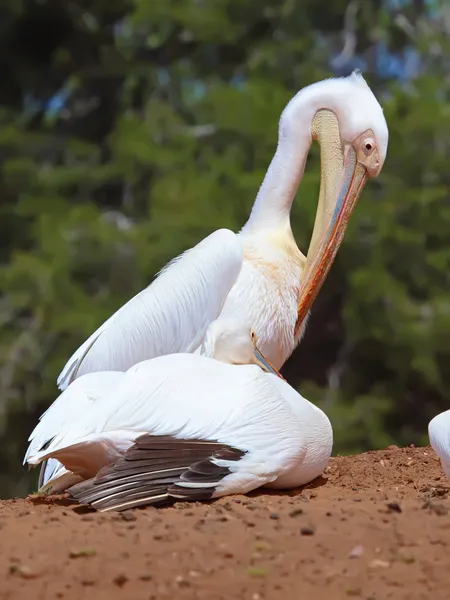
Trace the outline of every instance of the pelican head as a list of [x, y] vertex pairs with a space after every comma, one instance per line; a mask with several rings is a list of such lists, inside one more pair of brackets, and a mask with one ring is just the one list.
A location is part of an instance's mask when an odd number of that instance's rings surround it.
[[[348, 77], [325, 80], [302, 89], [289, 103], [281, 115], [279, 127], [279, 140], [289, 145], [298, 144], [307, 149], [312, 141], [317, 139], [321, 149], [321, 182], [319, 200], [314, 228], [304, 267], [298, 302], [298, 328], [303, 321], [326, 277], [343, 238], [349, 218], [368, 179], [379, 175], [386, 157], [388, 142], [388, 130], [382, 108], [364, 79], [357, 71]], [[305, 127], [305, 123], [310, 123], [310, 127]]]
[[265, 371], [276, 375], [281, 378], [283, 378], [264, 356], [257, 347], [257, 338], [255, 332], [246, 322], [234, 317], [221, 317], [210, 324], [205, 335], [201, 350], [201, 354], [220, 361], [236, 365], [243, 365], [254, 364], [259, 366]]

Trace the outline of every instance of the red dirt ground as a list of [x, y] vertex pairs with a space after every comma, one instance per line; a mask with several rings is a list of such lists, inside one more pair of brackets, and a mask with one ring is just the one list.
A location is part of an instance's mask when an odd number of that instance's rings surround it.
[[390, 448], [386, 450], [332, 459], [324, 477], [306, 488], [287, 493], [255, 493], [248, 496], [229, 497], [205, 504], [180, 503], [170, 508], [150, 508], [119, 514], [99, 514], [69, 503], [62, 497], [37, 498], [3, 501], [0, 505], [0, 599], [23, 599], [168, 600], [215, 599], [264, 600], [336, 600], [351, 598], [367, 600], [448, 600], [450, 596], [450, 496], [450, 483], [445, 478], [431, 448]]

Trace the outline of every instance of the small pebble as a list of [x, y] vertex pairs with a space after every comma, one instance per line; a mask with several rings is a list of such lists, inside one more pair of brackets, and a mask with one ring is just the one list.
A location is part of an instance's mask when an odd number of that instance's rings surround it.
[[136, 521], [137, 518], [133, 512], [122, 512], [121, 515], [122, 520], [129, 522], [134, 521]]
[[387, 504], [387, 507], [390, 512], [394, 512], [401, 513], [402, 511], [401, 507], [400, 506], [397, 502], [391, 502]]
[[349, 554], [349, 558], [358, 558], [363, 555], [364, 549], [362, 545], [361, 545], [357, 545], [351, 550]]
[[122, 587], [127, 581], [128, 583], [128, 577], [124, 574], [119, 574], [114, 578], [113, 582], [120, 587]]
[[10, 566], [9, 570], [11, 574], [15, 574], [19, 576], [24, 579], [33, 579], [38, 578], [40, 574], [32, 570], [29, 566], [21, 565], [14, 564]]
[[176, 582], [178, 586], [183, 587], [188, 587], [191, 585], [189, 581], [184, 577], [182, 575], [178, 575], [175, 579], [175, 583]]
[[72, 558], [88, 557], [95, 556], [96, 554], [96, 550], [89, 548], [85, 548], [83, 549], [79, 549], [70, 551], [69, 553], [69, 557]]
[[372, 568], [388, 568], [390, 565], [391, 564], [387, 561], [379, 559], [374, 559], [369, 563], [369, 567]]

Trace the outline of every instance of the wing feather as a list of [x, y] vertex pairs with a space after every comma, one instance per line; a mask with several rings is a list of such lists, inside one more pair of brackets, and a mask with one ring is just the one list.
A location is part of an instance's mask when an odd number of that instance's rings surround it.
[[243, 258], [242, 244], [239, 237], [229, 230], [223, 229], [215, 232], [168, 264], [152, 284], [133, 298], [108, 319], [71, 357], [58, 378], [58, 387], [63, 390], [77, 377], [86, 373], [109, 370], [114, 371], [124, 371], [144, 360], [167, 354], [183, 352], [193, 352], [201, 343], [208, 325], [219, 316], [223, 305], [240, 272]]
[[[24, 463], [30, 455], [42, 450], [46, 449], [55, 436], [72, 425], [81, 415], [85, 417], [99, 399], [104, 395], [110, 394], [117, 386], [124, 376], [124, 373], [115, 372], [91, 374], [79, 380], [62, 393], [48, 409], [41, 416], [37, 425], [29, 437], [30, 444], [25, 455]], [[49, 467], [48, 474], [53, 471]]]
[[[97, 401], [104, 395], [108, 395], [119, 384], [125, 373], [115, 372], [102, 373], [94, 373], [77, 381], [67, 389], [63, 391], [55, 401], [41, 416], [37, 425], [29, 437], [29, 445], [24, 458], [24, 463], [35, 454], [46, 449], [60, 432], [74, 426], [81, 414], [84, 418], [92, 409]], [[58, 480], [65, 471], [60, 462], [55, 459], [51, 459], [43, 462], [41, 466], [38, 484], [38, 490], [45, 490], [51, 482]]]
[[[146, 434], [135, 440], [134, 445], [114, 464], [103, 468], [96, 477], [71, 487], [69, 491], [72, 498], [83, 504], [89, 504], [100, 511], [119, 510], [176, 499], [203, 500], [211, 498], [216, 486], [223, 478], [231, 473], [229, 468], [215, 464], [214, 460], [221, 460], [225, 454], [228, 460], [237, 461], [245, 455], [244, 451], [213, 441], [174, 438], [170, 436], [154, 436]], [[162, 451], [169, 459], [162, 469], [159, 458]], [[158, 458], [153, 462], [154, 454]]]

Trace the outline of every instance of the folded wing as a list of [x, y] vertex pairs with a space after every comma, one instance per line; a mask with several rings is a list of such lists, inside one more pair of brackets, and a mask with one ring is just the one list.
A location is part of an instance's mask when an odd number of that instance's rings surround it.
[[217, 486], [225, 476], [231, 474], [229, 467], [219, 465], [214, 461], [238, 461], [245, 453], [241, 450], [213, 441], [179, 439], [171, 436], [154, 436], [146, 434], [138, 438], [130, 449], [114, 464], [103, 468], [96, 477], [80, 483], [69, 489], [71, 497], [81, 503], [90, 505], [100, 511], [123, 510], [149, 504], [159, 503], [170, 500], [207, 500], [212, 497]]

